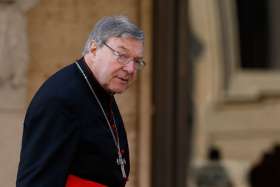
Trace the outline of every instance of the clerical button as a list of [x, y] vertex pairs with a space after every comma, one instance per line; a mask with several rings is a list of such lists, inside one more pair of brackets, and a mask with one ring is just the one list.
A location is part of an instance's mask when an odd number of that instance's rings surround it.
[[116, 125], [115, 124], [111, 124], [111, 127], [115, 129], [116, 129]]

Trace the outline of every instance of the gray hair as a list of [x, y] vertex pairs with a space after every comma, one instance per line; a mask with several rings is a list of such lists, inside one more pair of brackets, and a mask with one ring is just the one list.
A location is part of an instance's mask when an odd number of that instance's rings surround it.
[[113, 16], [109, 17], [105, 17], [98, 21], [90, 34], [86, 43], [83, 51], [83, 55], [84, 55], [89, 52], [92, 42], [95, 41], [97, 46], [100, 47], [110, 38], [113, 37], [131, 37], [141, 41], [144, 41], [144, 34], [142, 30], [141, 30], [125, 16]]

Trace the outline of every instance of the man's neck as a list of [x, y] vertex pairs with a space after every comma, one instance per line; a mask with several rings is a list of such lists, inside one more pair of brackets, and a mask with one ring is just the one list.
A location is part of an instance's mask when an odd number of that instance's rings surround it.
[[90, 54], [85, 54], [84, 57], [85, 62], [90, 69], [93, 74], [95, 74], [94, 71], [93, 63], [91, 58]]
[[111, 95], [112, 95], [116, 94], [112, 92], [104, 88], [98, 79], [97, 79], [94, 66], [94, 61], [93, 63], [92, 57], [90, 53], [86, 54], [85, 53], [84, 58], [85, 62], [87, 65], [89, 69], [95, 78], [98, 83], [102, 86], [104, 90], [106, 90], [106, 92], [107, 92]]

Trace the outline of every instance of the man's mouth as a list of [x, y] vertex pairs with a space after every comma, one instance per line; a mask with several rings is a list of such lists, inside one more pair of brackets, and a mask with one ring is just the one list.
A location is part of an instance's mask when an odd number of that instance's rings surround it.
[[118, 79], [124, 82], [128, 82], [130, 80], [128, 78], [120, 77], [118, 77]]

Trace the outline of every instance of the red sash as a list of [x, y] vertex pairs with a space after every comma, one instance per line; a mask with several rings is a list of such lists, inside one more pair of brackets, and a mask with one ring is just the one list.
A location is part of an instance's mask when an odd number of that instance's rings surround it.
[[84, 179], [81, 178], [73, 175], [69, 175], [67, 179], [66, 186], [64, 187], [107, 187], [107, 186], [102, 184], [91, 181]]

